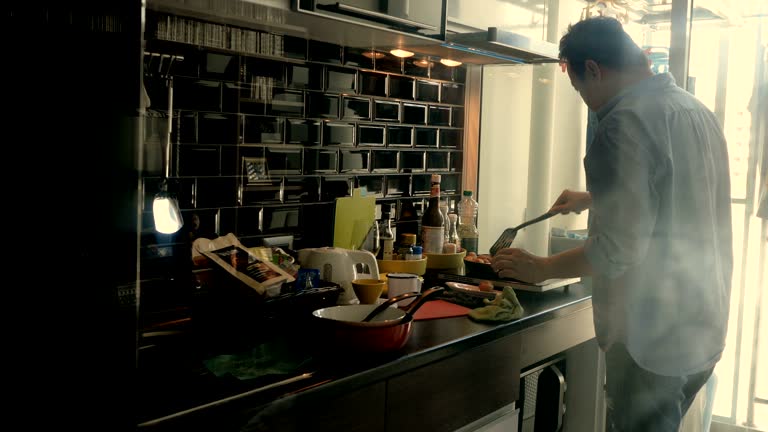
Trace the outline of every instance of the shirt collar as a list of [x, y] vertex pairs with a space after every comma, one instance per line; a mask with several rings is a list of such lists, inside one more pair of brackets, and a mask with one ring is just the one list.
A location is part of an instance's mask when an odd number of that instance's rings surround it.
[[641, 92], [644, 93], [675, 85], [675, 81], [672, 75], [668, 72], [653, 75], [623, 89], [596, 111], [597, 116], [599, 120], [602, 120], [622, 99], [628, 95]]

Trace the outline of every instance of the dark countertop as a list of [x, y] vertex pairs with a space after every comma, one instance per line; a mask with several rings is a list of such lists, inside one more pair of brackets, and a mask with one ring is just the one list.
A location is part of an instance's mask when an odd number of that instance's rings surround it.
[[[351, 391], [369, 383], [373, 383], [512, 334], [529, 334], [540, 347], [524, 340], [521, 365], [524, 369], [548, 353], [553, 354], [561, 351], [557, 341], [543, 340], [537, 332], [556, 319], [579, 315], [579, 320], [565, 323], [564, 329], [580, 326], [579, 338], [591, 337], [591, 293], [580, 283], [544, 292], [517, 291], [517, 296], [524, 308], [524, 315], [521, 319], [506, 323], [494, 324], [477, 323], [466, 316], [419, 321], [414, 321], [412, 333], [405, 347], [396, 353], [367, 358], [351, 358], [347, 357], [315, 359], [303, 365], [290, 374], [261, 377], [244, 382], [232, 377], [217, 377], [208, 371], [200, 359], [209, 354], [183, 344], [172, 356], [148, 356], [139, 366], [139, 394], [143, 404], [137, 419], [138, 424], [147, 427], [162, 426], [182, 418], [186, 420], [204, 415], [212, 410], [241, 410], [298, 397], [319, 398]], [[284, 380], [297, 377], [303, 373], [308, 374], [294, 382], [271, 386]]]

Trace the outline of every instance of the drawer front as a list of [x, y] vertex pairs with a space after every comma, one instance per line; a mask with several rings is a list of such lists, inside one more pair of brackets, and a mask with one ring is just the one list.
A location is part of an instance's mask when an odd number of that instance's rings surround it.
[[387, 419], [386, 430], [393, 432], [431, 432], [452, 431], [481, 418], [517, 400], [519, 393], [520, 369], [520, 335], [511, 335], [391, 379], [387, 383]]

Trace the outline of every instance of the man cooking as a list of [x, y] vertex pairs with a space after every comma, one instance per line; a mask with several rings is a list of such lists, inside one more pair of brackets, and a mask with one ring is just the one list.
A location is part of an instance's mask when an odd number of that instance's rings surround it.
[[606, 357], [607, 430], [612, 431], [677, 431], [682, 418], [698, 391], [710, 376], [724, 349], [731, 289], [732, 257], [729, 168], [726, 142], [716, 117], [693, 96], [676, 86], [670, 73], [654, 75], [642, 50], [633, 42], [617, 20], [598, 16], [572, 25], [560, 41], [560, 56], [574, 88], [598, 118], [597, 130], [583, 160], [588, 192], [564, 191], [549, 210], [565, 214], [590, 209], [589, 236], [584, 246], [543, 258], [514, 247], [502, 250], [494, 257], [492, 265], [499, 275], [535, 283], [552, 278], [591, 276], [595, 332]]

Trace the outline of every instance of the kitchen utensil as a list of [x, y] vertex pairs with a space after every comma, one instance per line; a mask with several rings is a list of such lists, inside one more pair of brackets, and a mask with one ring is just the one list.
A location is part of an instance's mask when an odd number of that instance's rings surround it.
[[521, 224], [513, 228], [508, 228], [504, 230], [500, 236], [492, 246], [489, 251], [492, 256], [496, 254], [499, 250], [510, 246], [515, 238], [519, 230], [536, 223], [551, 218], [558, 213], [546, 213], [542, 215]]
[[413, 292], [408, 292], [388, 299], [379, 305], [364, 318], [363, 318], [362, 322], [369, 322], [375, 317], [383, 311], [390, 307], [391, 305], [396, 303], [407, 298], [419, 296], [421, 294]]
[[435, 287], [420, 294], [418, 299], [407, 311], [397, 308], [388, 307], [370, 322], [362, 322], [363, 318], [377, 307], [376, 305], [346, 305], [334, 306], [317, 310], [311, 313], [317, 324], [313, 327], [319, 346], [319, 354], [325, 354], [335, 359], [340, 354], [356, 354], [361, 355], [387, 353], [401, 349], [406, 343], [412, 331], [413, 313], [423, 304], [433, 296], [443, 291], [444, 287]]

